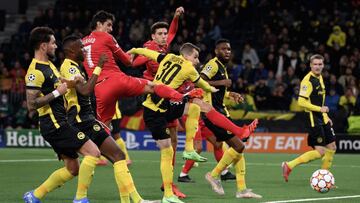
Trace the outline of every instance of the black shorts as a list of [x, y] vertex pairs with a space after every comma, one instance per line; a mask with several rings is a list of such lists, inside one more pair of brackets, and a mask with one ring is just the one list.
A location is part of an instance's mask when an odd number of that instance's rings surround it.
[[111, 127], [111, 133], [112, 135], [120, 133], [120, 125], [121, 119], [113, 119], [111, 122], [112, 129]]
[[83, 144], [89, 140], [89, 138], [86, 134], [77, 128], [70, 125], [70, 124], [66, 123], [66, 124], [62, 126], [56, 130], [47, 134], [42, 135], [47, 142], [51, 145], [54, 150], [58, 155], [58, 156], [60, 160], [61, 155], [65, 155], [66, 156], [74, 159], [78, 158], [78, 154], [77, 152], [83, 145]]
[[109, 137], [109, 135], [105, 130], [102, 125], [95, 120], [90, 120], [92, 121], [87, 121], [75, 124], [76, 127], [83, 132], [100, 148], [100, 147], [107, 137]]
[[143, 115], [145, 123], [147, 127], [151, 132], [154, 140], [161, 140], [165, 139], [170, 138], [169, 132], [167, 132], [167, 124], [172, 121], [181, 117], [183, 114], [185, 106], [186, 103], [183, 102], [179, 104], [169, 104], [166, 112], [160, 113], [162, 112], [156, 111], [156, 112], [146, 107], [144, 107], [144, 113]]
[[[204, 122], [206, 127], [211, 131], [212, 131], [215, 136], [217, 141], [219, 142], [226, 141], [230, 139], [235, 136], [235, 135], [228, 131], [213, 124], [209, 119], [204, 116], [202, 116], [202, 118]], [[229, 121], [230, 120], [232, 119], [228, 117]]]
[[335, 134], [333, 129], [328, 122], [327, 124], [323, 125], [319, 125], [312, 127], [309, 128], [308, 133], [308, 146], [314, 147], [317, 146], [325, 146], [335, 141], [336, 139]]

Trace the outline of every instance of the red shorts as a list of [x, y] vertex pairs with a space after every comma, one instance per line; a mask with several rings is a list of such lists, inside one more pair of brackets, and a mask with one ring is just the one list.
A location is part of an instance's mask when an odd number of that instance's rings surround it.
[[97, 116], [100, 121], [105, 122], [111, 120], [115, 113], [116, 102], [119, 98], [123, 97], [127, 97], [138, 96], [143, 94], [145, 86], [148, 84], [148, 80], [143, 79], [129, 76], [123, 73], [118, 72], [113, 74], [107, 78], [96, 84], [95, 88], [96, 104], [96, 108]]
[[[194, 140], [200, 140], [200, 141], [208, 138], [209, 137], [213, 136], [214, 135], [206, 126], [203, 120], [200, 117], [199, 122], [198, 129], [194, 138]], [[182, 119], [185, 124], [186, 120], [187, 116], [183, 116]]]

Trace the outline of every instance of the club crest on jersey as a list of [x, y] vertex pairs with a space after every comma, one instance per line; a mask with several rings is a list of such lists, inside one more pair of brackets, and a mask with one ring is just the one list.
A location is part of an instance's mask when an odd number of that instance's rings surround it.
[[93, 125], [93, 129], [96, 131], [100, 131], [101, 128], [100, 127], [98, 124], [94, 124], [96, 125]]
[[301, 88], [302, 91], [306, 92], [308, 87], [305, 85], [304, 84]]
[[70, 67], [69, 72], [71, 74], [75, 74], [76, 72], [76, 68], [72, 67]]
[[29, 82], [30, 81], [34, 81], [36, 78], [34, 74], [30, 74], [28, 77]]
[[78, 139], [82, 140], [83, 139], [85, 138], [85, 134], [83, 132], [79, 132], [77, 135]]
[[322, 137], [318, 137], [317, 140], [318, 143], [322, 143], [323, 142], [323, 138]]
[[210, 72], [212, 68], [212, 67], [213, 66], [209, 65], [205, 67], [205, 71], [208, 72]]

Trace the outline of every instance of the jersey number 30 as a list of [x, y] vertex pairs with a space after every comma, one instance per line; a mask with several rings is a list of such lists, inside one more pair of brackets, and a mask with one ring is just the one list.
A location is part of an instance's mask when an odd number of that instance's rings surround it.
[[161, 81], [166, 85], [170, 84], [174, 78], [178, 73], [181, 70], [181, 66], [178, 64], [172, 64], [171, 60], [164, 63], [164, 65], [165, 67], [160, 74], [156, 76], [156, 80], [160, 80]]

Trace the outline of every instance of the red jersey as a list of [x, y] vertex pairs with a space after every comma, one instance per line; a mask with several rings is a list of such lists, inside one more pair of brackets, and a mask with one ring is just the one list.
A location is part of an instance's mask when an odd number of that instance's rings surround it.
[[[175, 37], [178, 27], [178, 17], [174, 17], [172, 21], [170, 26], [166, 45], [162, 46], [158, 45], [155, 41], [151, 40], [147, 41], [143, 46], [146, 48], [162, 53], [167, 53], [168, 51], [169, 46]], [[144, 72], [143, 77], [151, 81], [153, 80], [156, 73], [159, 65], [157, 62], [147, 58], [143, 56], [139, 56], [134, 60], [133, 65], [134, 67], [139, 66], [146, 64], [146, 69]]]
[[101, 73], [98, 78], [98, 81], [102, 81], [104, 79], [109, 77], [115, 73], [119, 74], [124, 74], [120, 70], [116, 63], [115, 58], [119, 60], [126, 65], [130, 65], [131, 63], [130, 59], [130, 55], [126, 54], [120, 47], [115, 39], [111, 34], [104, 32], [97, 31], [93, 31], [90, 35], [84, 37], [82, 40], [86, 54], [84, 63], [83, 63], [87, 73], [90, 78], [94, 69], [97, 65], [100, 57], [103, 52], [107, 57], [107, 61], [104, 65]]

